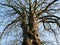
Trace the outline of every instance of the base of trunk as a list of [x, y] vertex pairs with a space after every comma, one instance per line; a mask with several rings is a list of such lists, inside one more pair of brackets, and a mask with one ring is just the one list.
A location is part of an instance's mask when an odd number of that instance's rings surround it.
[[35, 33], [27, 32], [26, 36], [25, 34], [24, 36], [22, 45], [40, 45], [41, 43], [40, 39], [38, 37], [38, 33], [34, 32]]
[[39, 39], [34, 40], [32, 39], [28, 39], [25, 41], [23, 41], [22, 45], [40, 45], [41, 43]]

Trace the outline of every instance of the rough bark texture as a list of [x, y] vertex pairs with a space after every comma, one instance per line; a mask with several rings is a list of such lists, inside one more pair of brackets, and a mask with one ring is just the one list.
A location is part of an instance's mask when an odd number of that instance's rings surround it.
[[41, 42], [38, 36], [39, 36], [38, 33], [38, 25], [33, 22], [35, 21], [34, 18], [30, 18], [28, 25], [24, 22], [23, 22], [21, 26], [23, 30], [23, 41], [22, 45], [40, 45], [41, 43]]

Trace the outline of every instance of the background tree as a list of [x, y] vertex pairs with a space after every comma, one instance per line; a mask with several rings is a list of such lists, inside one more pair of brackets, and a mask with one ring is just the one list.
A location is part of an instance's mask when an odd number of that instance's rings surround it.
[[[4, 33], [5, 33], [6, 29], [10, 27], [10, 28], [18, 23], [18, 26], [19, 24], [22, 29], [23, 33], [23, 41], [22, 45], [40, 45], [42, 43], [39, 38], [38, 31], [38, 27], [40, 23], [43, 23], [44, 29], [48, 30], [52, 30], [54, 32], [55, 33], [53, 30], [54, 29], [51, 29], [51, 23], [56, 23], [60, 28], [59, 20], [60, 22], [60, 17], [59, 17], [54, 14], [58, 13], [58, 12], [60, 9], [58, 8], [53, 8], [56, 7], [57, 3], [55, 3], [59, 0], [53, 0], [49, 2], [46, 0], [6, 0], [7, 3], [0, 3], [1, 5], [6, 6], [11, 8], [11, 9], [7, 11], [9, 11], [6, 16], [8, 15], [9, 16], [15, 16], [17, 14], [16, 20], [15, 18], [11, 23], [10, 22], [7, 26], [7, 28], [6, 26], [1, 35], [1, 38]], [[49, 26], [48, 28], [46, 25], [47, 23]]]

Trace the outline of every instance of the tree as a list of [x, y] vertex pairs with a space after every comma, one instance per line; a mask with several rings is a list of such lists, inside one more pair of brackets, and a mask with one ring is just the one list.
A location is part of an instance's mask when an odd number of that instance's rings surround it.
[[[41, 45], [41, 42], [39, 38], [38, 29], [39, 23], [41, 23], [42, 22], [44, 26], [44, 28], [48, 30], [49, 29], [51, 29], [51, 27], [47, 29], [45, 25], [45, 23], [56, 23], [60, 28], [59, 19], [60, 21], [60, 17], [56, 16], [55, 17], [55, 12], [56, 14], [59, 9], [60, 11], [59, 7], [58, 9], [54, 8], [50, 8], [52, 7], [55, 5], [55, 1], [56, 2], [59, 0], [54, 0], [50, 2], [48, 2], [45, 0], [5, 0], [8, 2], [6, 3], [0, 3], [1, 5], [6, 6], [12, 8], [12, 11], [15, 11], [9, 14], [19, 14], [18, 15], [18, 17], [9, 24], [7, 26], [3, 31], [1, 35], [2, 36], [7, 28], [11, 25], [13, 24], [13, 25], [18, 22], [21, 22], [21, 26], [23, 33], [23, 41], [22, 45]], [[46, 12], [46, 16], [44, 15]], [[51, 12], [50, 13], [50, 11], [51, 11]], [[12, 15], [12, 16], [13, 16], [14, 15]], [[53, 6], [52, 6], [52, 5], [53, 5]]]

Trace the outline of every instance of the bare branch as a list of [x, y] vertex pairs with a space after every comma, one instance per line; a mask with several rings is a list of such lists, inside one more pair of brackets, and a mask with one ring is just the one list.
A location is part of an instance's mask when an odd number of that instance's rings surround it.
[[38, 13], [36, 17], [37, 17], [47, 10], [49, 7], [57, 1], [59, 0], [54, 0], [54, 1], [48, 4], [45, 9]]
[[40, 17], [37, 19], [41, 19], [50, 17], [54, 17], [60, 20], [60, 17], [52, 15], [48, 15], [46, 16]]
[[34, 10], [33, 8], [35, 14], [36, 9], [37, 1], [38, 0], [35, 0], [34, 3]]
[[42, 5], [43, 4], [45, 0], [41, 3], [37, 4], [36, 10], [40, 5]]
[[16, 10], [16, 14], [17, 12], [20, 16], [21, 14], [21, 12], [16, 8], [12, 5], [6, 4], [4, 4], [0, 3], [0, 4], [4, 6], [11, 7], [15, 12]]
[[37, 23], [41, 22], [46, 23], [56, 23], [60, 28], [60, 23], [59, 25], [60, 21], [59, 23], [60, 17], [58, 17], [53, 15], [49, 15], [47, 16], [42, 17], [38, 18], [41, 20]]
[[32, 2], [31, 4], [31, 0], [29, 0], [29, 7], [30, 15], [32, 13], [31, 10], [32, 7], [31, 6]]
[[19, 21], [20, 21], [19, 17], [17, 17], [17, 18], [5, 27], [5, 28], [0, 36], [0, 38], [1, 38], [7, 28], [11, 25], [18, 22]]

